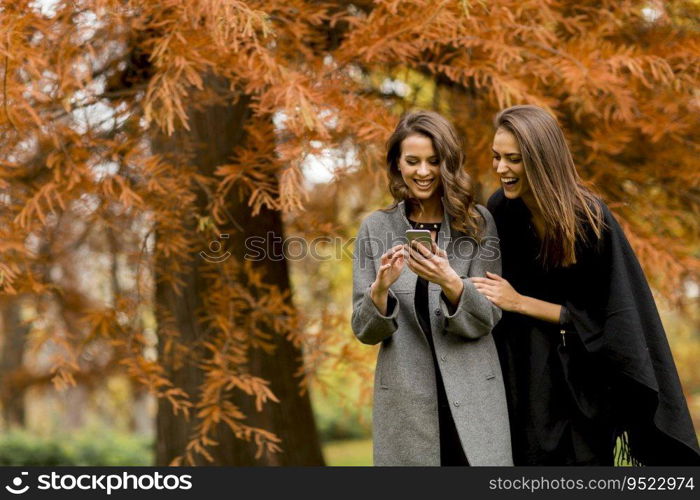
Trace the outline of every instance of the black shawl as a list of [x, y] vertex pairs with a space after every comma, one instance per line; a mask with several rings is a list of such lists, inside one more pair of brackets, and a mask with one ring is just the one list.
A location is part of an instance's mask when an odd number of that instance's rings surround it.
[[576, 245], [577, 263], [566, 268], [548, 269], [537, 260], [539, 241], [531, 224], [531, 214], [521, 199], [508, 200], [500, 189], [489, 200], [488, 207], [495, 219], [499, 234], [503, 261], [503, 275], [519, 293], [565, 306], [570, 316], [564, 340], [560, 334], [561, 327], [517, 314], [507, 313], [494, 331], [504, 373], [513, 433], [514, 457], [520, 456], [520, 463], [545, 463], [543, 458], [567, 441], [584, 456], [614, 444], [617, 436], [627, 461], [648, 465], [700, 465], [700, 450], [669, 346], [654, 300], [640, 265], [621, 228], [605, 204], [601, 201], [605, 224], [602, 238], [590, 237], [596, 244]]

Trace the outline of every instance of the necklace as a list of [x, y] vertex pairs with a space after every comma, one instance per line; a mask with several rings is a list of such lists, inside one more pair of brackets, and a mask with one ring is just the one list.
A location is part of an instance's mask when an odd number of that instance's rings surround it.
[[441, 223], [419, 222], [411, 220], [410, 219], [411, 225], [412, 225], [414, 229], [425, 229], [433, 231], [439, 231], [441, 224]]

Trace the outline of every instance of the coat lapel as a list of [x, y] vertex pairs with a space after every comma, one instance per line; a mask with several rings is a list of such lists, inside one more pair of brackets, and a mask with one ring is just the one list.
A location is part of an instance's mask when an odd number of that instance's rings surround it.
[[[461, 276], [467, 276], [471, 263], [472, 259], [468, 259], [469, 256], [462, 256], [460, 259], [454, 252], [453, 232], [451, 226], [452, 218], [446, 210], [443, 210], [443, 218], [440, 229], [438, 233], [438, 243], [439, 247], [445, 250], [451, 267]], [[431, 326], [433, 332], [439, 331], [442, 322], [436, 313], [440, 308], [439, 302], [440, 298], [441, 288], [438, 284], [429, 281], [428, 288], [428, 297]], [[400, 235], [412, 227], [407, 217], [405, 201], [400, 201], [398, 207], [396, 221], [397, 225], [400, 229]], [[399, 278], [405, 280], [405, 285], [414, 293], [418, 276], [406, 267], [403, 272], [406, 275]], [[416, 324], [419, 324], [413, 302], [411, 306]], [[442, 199], [443, 207], [445, 206], [444, 196]], [[462, 233], [454, 233], [459, 236]]]
[[[453, 232], [451, 227], [452, 219], [447, 211], [443, 209], [443, 218], [438, 235], [438, 243], [439, 247], [445, 250], [451, 267], [461, 276], [467, 276], [473, 259], [476, 255], [455, 256], [455, 248], [454, 237], [464, 236], [461, 232]], [[411, 228], [410, 223], [407, 218], [405, 201], [398, 202], [397, 219], [397, 226], [400, 227], [400, 234], [405, 234], [405, 231]], [[432, 299], [433, 294], [438, 294], [441, 290], [440, 286], [431, 282], [429, 285], [429, 295]], [[414, 289], [417, 278], [414, 273], [410, 273], [412, 276], [412, 289]], [[445, 198], [441, 197], [443, 208], [445, 205]], [[431, 310], [436, 309], [431, 301]]]

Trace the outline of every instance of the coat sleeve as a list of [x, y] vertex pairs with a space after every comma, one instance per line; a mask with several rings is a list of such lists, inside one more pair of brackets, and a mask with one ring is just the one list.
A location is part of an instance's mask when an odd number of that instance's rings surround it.
[[356, 241], [353, 257], [353, 307], [351, 325], [354, 334], [362, 342], [366, 344], [376, 344], [389, 337], [397, 330], [398, 300], [390, 289], [387, 304], [387, 315], [382, 315], [370, 297], [370, 287], [376, 277], [376, 269], [374, 260], [375, 254], [380, 255], [387, 249], [382, 249], [378, 242], [371, 241], [366, 221], [362, 222]]
[[456, 309], [442, 291], [440, 295], [440, 305], [444, 319], [444, 328], [446, 332], [472, 339], [476, 339], [489, 334], [501, 317], [502, 311], [478, 291], [469, 279], [470, 276], [486, 277], [486, 271], [501, 275], [501, 265], [500, 250], [495, 222], [490, 213], [482, 207], [478, 207], [484, 218], [486, 227], [484, 236], [478, 245], [469, 270], [469, 276], [459, 276], [465, 284]]

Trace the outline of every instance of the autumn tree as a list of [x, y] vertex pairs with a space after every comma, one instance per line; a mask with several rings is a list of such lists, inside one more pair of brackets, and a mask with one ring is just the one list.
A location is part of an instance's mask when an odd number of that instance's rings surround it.
[[[387, 202], [383, 145], [400, 112], [412, 107], [434, 108], [450, 117], [463, 133], [473, 185], [482, 203], [494, 188], [489, 156], [493, 114], [506, 105], [528, 102], [548, 107], [563, 123], [580, 171], [619, 216], [653, 284], [668, 298], [681, 303], [685, 284], [698, 282], [698, 176], [693, 157], [697, 156], [698, 71], [697, 4], [689, 0], [605, 1], [498, 0], [493, 2], [406, 0], [359, 2], [175, 0], [165, 3], [136, 0], [92, 0], [38, 3], [25, 1], [3, 2], [0, 10], [2, 95], [0, 154], [0, 267], [3, 295], [33, 296], [43, 317], [63, 317], [62, 326], [31, 338], [33, 351], [53, 343], [62, 346], [48, 373], [58, 383], [72, 384], [85, 370], [118, 368], [158, 396], [158, 463], [318, 464], [322, 461], [307, 392], [323, 369], [358, 374], [368, 383], [366, 358], [374, 353], [355, 344], [349, 333], [349, 261], [246, 259], [246, 238], [295, 236], [352, 238], [361, 216]], [[332, 180], [311, 186], [304, 172], [321, 159], [327, 159]], [[89, 366], [80, 354], [93, 350], [110, 359]], [[158, 324], [154, 332], [144, 318], [153, 312]], [[109, 276], [99, 287], [90, 286], [98, 276]], [[698, 380], [685, 388], [697, 393]], [[289, 265], [297, 280], [290, 286]]]

